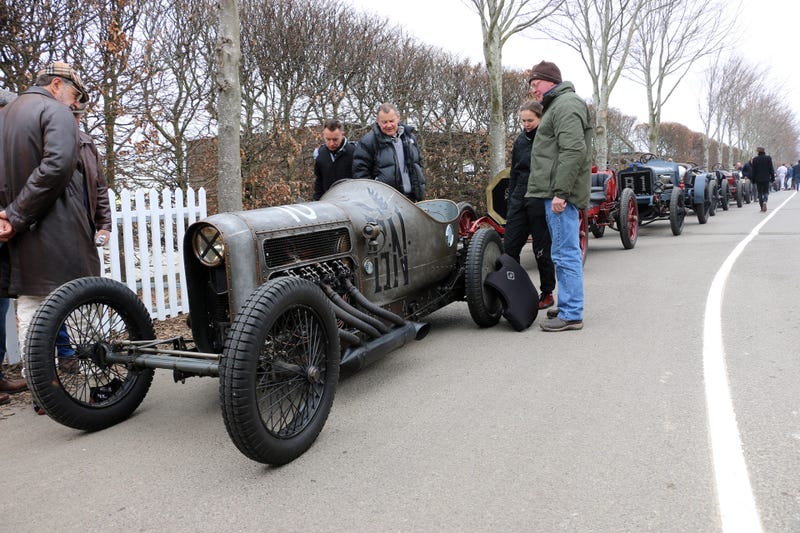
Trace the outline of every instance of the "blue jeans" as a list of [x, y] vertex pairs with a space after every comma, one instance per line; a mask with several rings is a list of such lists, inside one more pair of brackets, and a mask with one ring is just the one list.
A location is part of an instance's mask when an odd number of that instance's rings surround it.
[[579, 238], [579, 227], [580, 221], [578, 211], [574, 205], [568, 202], [564, 211], [557, 214], [552, 211], [552, 199], [546, 199], [545, 204], [545, 212], [552, 241], [551, 254], [555, 269], [558, 286], [558, 299], [559, 317], [565, 320], [582, 320], [584, 304], [583, 271]]

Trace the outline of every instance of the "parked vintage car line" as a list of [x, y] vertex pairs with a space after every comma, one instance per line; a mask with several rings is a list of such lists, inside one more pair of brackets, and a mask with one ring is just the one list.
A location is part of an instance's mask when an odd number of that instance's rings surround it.
[[483, 328], [497, 324], [504, 309], [499, 294], [483, 285], [488, 274], [494, 271], [501, 252], [501, 238], [491, 227], [465, 232], [470, 225], [461, 219], [475, 216], [470, 206], [443, 199], [412, 203], [391, 187], [374, 181], [350, 180], [338, 182], [317, 202], [214, 215], [190, 226], [183, 242], [193, 339], [155, 339], [151, 319], [143, 305], [126, 286], [106, 278], [83, 278], [64, 285], [45, 300], [30, 325], [26, 363], [34, 399], [56, 421], [77, 429], [98, 430], [125, 420], [139, 406], [149, 389], [155, 368], [172, 370], [177, 382], [192, 376], [218, 376], [221, 408], [228, 434], [241, 452], [255, 461], [280, 465], [293, 460], [311, 446], [324, 425], [332, 404], [340, 368], [358, 369], [381, 355], [425, 336], [429, 326], [420, 320], [449, 303], [466, 300], [473, 320]]

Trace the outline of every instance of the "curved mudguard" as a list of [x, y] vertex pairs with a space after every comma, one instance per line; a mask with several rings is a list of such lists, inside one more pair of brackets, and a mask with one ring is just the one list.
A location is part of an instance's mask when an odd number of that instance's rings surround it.
[[539, 298], [538, 293], [525, 269], [520, 264], [507, 254], [503, 254], [498, 259], [495, 267], [496, 271], [488, 274], [483, 284], [496, 291], [503, 305], [503, 315], [516, 331], [521, 331], [529, 327], [534, 321], [538, 313], [538, 304]]
[[698, 174], [695, 178], [694, 184], [692, 192], [694, 197], [691, 200], [693, 204], [703, 204], [705, 200], [705, 190], [707, 182], [707, 174]]

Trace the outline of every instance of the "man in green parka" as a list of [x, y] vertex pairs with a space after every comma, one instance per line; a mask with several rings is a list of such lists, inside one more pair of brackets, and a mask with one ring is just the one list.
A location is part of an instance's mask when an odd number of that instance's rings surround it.
[[560, 69], [553, 63], [543, 61], [532, 68], [529, 83], [534, 98], [542, 102], [544, 113], [531, 151], [531, 171], [528, 183], [526, 206], [534, 199], [544, 199], [546, 216], [552, 240], [551, 254], [555, 265], [558, 288], [558, 308], [549, 310], [548, 317], [539, 323], [543, 331], [560, 331], [582, 329], [584, 304], [583, 273], [579, 236], [579, 209], [588, 208], [591, 188], [591, 166], [592, 128], [588, 106], [575, 92], [572, 83], [562, 81]]

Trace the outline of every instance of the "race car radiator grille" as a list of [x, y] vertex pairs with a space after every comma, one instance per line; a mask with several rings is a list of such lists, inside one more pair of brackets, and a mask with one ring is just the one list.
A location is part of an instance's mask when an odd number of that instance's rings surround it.
[[625, 172], [620, 174], [621, 188], [631, 188], [636, 195], [653, 195], [653, 180], [650, 170], [643, 170], [641, 171], [637, 171]]
[[346, 228], [337, 228], [337, 229], [318, 231], [317, 232], [265, 240], [263, 245], [266, 267], [273, 268], [314, 260], [322, 260], [348, 252], [351, 248], [350, 235]]

